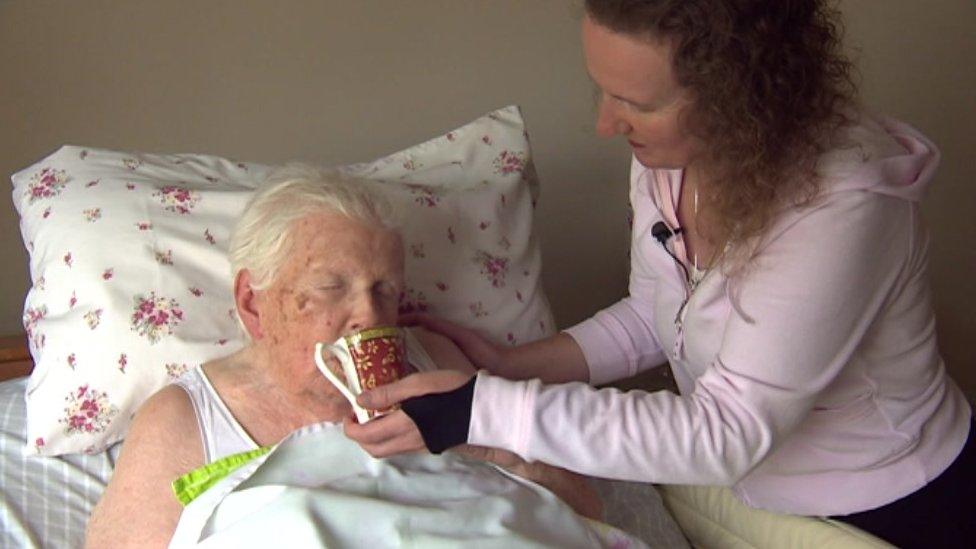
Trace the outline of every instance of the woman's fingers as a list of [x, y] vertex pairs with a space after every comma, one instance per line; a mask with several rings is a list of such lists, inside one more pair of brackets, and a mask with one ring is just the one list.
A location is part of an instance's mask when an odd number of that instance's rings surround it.
[[346, 418], [344, 422], [344, 431], [346, 436], [358, 443], [367, 452], [374, 457], [380, 458], [407, 452], [425, 451], [426, 447], [418, 430], [408, 416], [400, 410], [362, 424], [357, 423], [354, 418]]
[[361, 394], [356, 398], [359, 405], [369, 409], [386, 409], [407, 399], [427, 394], [445, 392], [458, 388], [469, 380], [472, 375], [452, 370], [439, 370], [441, 371], [424, 372], [410, 375], [390, 384], [382, 385]]

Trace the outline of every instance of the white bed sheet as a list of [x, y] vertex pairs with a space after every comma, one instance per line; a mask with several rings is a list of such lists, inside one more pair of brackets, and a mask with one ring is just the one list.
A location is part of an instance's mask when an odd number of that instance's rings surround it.
[[[26, 387], [26, 377], [0, 383], [0, 548], [65, 548], [82, 547], [87, 519], [110, 479], [121, 444], [113, 445], [108, 451], [91, 455], [72, 455], [55, 458], [27, 457], [23, 450], [27, 442], [24, 394]], [[595, 481], [595, 485], [604, 501], [606, 522], [634, 534], [653, 548], [687, 548], [688, 544], [673, 518], [668, 514], [658, 493], [651, 485], [612, 481]]]

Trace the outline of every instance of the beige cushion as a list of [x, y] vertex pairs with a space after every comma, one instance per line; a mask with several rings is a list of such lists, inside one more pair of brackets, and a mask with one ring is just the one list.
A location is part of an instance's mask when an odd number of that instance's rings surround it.
[[891, 548], [891, 545], [869, 534], [849, 525], [828, 519], [779, 514], [751, 508], [739, 501], [728, 488], [678, 485], [660, 485], [658, 489], [666, 505], [693, 546], [703, 548], [865, 548]]

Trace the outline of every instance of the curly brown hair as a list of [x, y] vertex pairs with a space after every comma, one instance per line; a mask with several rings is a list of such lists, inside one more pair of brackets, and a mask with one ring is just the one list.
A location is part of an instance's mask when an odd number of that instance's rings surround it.
[[676, 79], [694, 98], [681, 123], [705, 144], [706, 177], [701, 186], [708, 224], [705, 236], [714, 243], [755, 243], [783, 207], [805, 203], [818, 195], [821, 186], [815, 171], [817, 159], [828, 147], [837, 129], [848, 121], [844, 113], [853, 102], [856, 89], [851, 76], [852, 64], [841, 54], [839, 12], [826, 0], [585, 0], [586, 14], [596, 23], [618, 33], [649, 40], [671, 40]]

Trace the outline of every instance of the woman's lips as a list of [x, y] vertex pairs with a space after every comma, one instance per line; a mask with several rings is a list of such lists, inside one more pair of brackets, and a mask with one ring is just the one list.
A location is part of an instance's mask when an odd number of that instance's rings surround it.
[[628, 142], [632, 148], [636, 149], [643, 148], [644, 146], [640, 144], [633, 141], [628, 140]]

